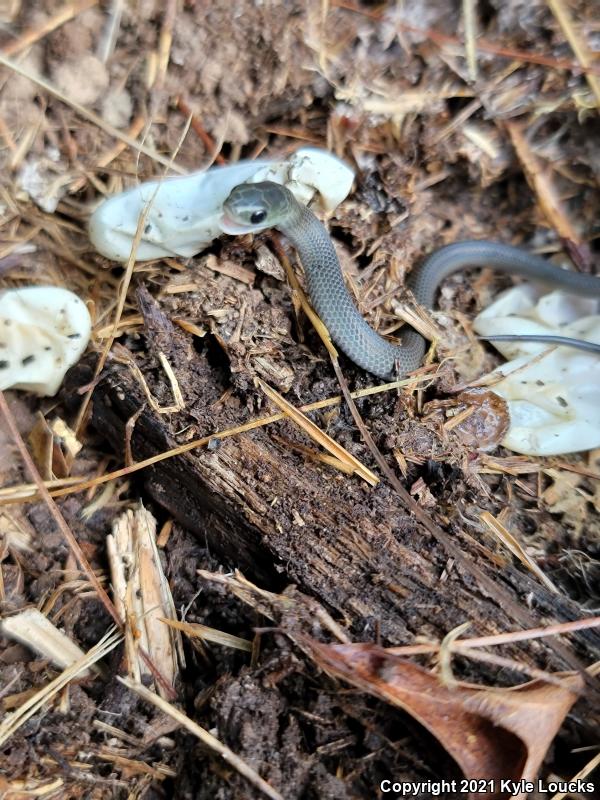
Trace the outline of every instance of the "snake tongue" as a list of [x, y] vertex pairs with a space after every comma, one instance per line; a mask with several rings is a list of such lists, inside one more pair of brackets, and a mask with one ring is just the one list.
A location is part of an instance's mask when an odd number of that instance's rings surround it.
[[219, 226], [223, 232], [232, 235], [238, 235], [256, 231], [256, 226], [244, 225], [236, 222], [230, 218], [227, 214], [223, 214], [219, 221]]

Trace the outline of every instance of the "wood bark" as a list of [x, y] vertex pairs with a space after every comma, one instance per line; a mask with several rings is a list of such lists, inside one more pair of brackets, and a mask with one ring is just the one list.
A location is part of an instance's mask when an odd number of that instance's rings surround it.
[[[218, 555], [228, 567], [241, 569], [250, 579], [269, 589], [281, 589], [291, 583], [323, 603], [359, 640], [368, 641], [380, 636], [388, 644], [413, 643], [415, 635], [440, 639], [460, 623], [473, 621], [473, 636], [519, 627], [500, 601], [457, 564], [452, 564], [442, 546], [402, 507], [395, 492], [383, 481], [375, 488], [297, 453], [280, 439], [281, 435], [308, 444], [289, 422], [279, 422], [161, 462], [140, 472], [148, 494]], [[136, 417], [130, 442], [134, 460], [140, 460], [172, 448], [184, 441], [178, 431], [186, 431], [187, 440], [232, 427], [232, 421], [244, 422], [243, 408], [229, 409], [227, 401], [214, 403], [221, 392], [222, 370], [191, 348], [187, 338], [173, 328], [145, 292], [139, 298], [146, 318], [148, 350], [166, 352], [185, 391], [193, 385], [196, 396], [189, 408], [173, 417], [151, 411], [138, 380], [128, 368], [115, 365], [104, 373], [94, 391], [93, 423], [122, 457], [125, 451], [126, 423]], [[507, 567], [500, 569], [484, 556], [483, 549], [454, 524], [447, 529], [464, 553], [520, 604], [533, 625], [580, 618], [583, 610], [565, 596], [554, 595], [507, 559]], [[593, 662], [600, 639], [594, 631], [584, 631], [573, 637], [583, 662]], [[526, 646], [532, 658], [544, 652], [543, 666], [566, 667], [546, 643], [539, 640]], [[371, 466], [366, 448], [360, 455]], [[170, 389], [163, 379], [165, 398]]]
[[[147, 493], [231, 567], [235, 567], [265, 588], [277, 590], [291, 583], [319, 600], [361, 640], [371, 640], [380, 634], [385, 642], [397, 644], [413, 642], [415, 636], [442, 637], [460, 623], [474, 621], [473, 634], [481, 635], [519, 627], [493, 597], [479, 588], [472, 576], [449, 562], [443, 548], [400, 505], [395, 494], [383, 483], [372, 489], [356, 477], [349, 477], [299, 456], [274, 439], [273, 433], [290, 424], [282, 422], [228, 439], [161, 462], [141, 472]], [[112, 368], [102, 378], [94, 391], [93, 424], [112, 444], [117, 453], [124, 454], [125, 424], [138, 413], [130, 443], [135, 460], [141, 460], [182, 443], [172, 430], [182, 430], [180, 413], [176, 427], [169, 418], [149, 410], [137, 379], [125, 368]], [[566, 597], [553, 595], [517, 567], [509, 565], [500, 570], [483, 557], [473, 540], [453, 530], [467, 557], [474, 560], [524, 607], [528, 598], [532, 625], [580, 618], [581, 608]], [[575, 635], [583, 662], [593, 661], [599, 640], [593, 631]], [[204, 416], [204, 426], [213, 428], [198, 431], [199, 436], [230, 427], [230, 419], [215, 408]], [[529, 646], [531, 651], [548, 649], [539, 641]], [[565, 667], [556, 657], [551, 658], [554, 667]]]

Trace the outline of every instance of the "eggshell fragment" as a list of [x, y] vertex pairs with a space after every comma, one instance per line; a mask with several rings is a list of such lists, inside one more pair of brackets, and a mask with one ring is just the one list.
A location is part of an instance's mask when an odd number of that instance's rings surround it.
[[230, 166], [213, 168], [185, 176], [150, 181], [104, 200], [91, 216], [89, 224], [90, 239], [98, 251], [110, 259], [123, 262], [128, 260], [140, 217], [147, 208], [142, 237], [136, 251], [136, 261], [176, 255], [189, 257], [201, 251], [223, 232], [220, 222], [223, 203], [233, 188], [240, 183], [270, 180], [287, 186], [303, 204], [318, 202], [324, 210], [331, 211], [349, 194], [355, 174], [345, 163], [326, 151], [315, 148], [301, 148], [286, 161], [241, 161]]
[[89, 313], [83, 301], [70, 291], [59, 287], [41, 287], [37, 286], [6, 290], [0, 293], [0, 389], [23, 389], [42, 395], [52, 396], [57, 392], [66, 372], [79, 358], [88, 344], [91, 333], [91, 321]]
[[[493, 390], [507, 401], [511, 423], [502, 444], [518, 453], [541, 456], [557, 455], [600, 447], [600, 356], [566, 347], [530, 342], [494, 342], [495, 346], [509, 361], [488, 375], [488, 383], [500, 377], [499, 383], [492, 383]], [[507, 334], [553, 334], [600, 343], [600, 301], [594, 298], [574, 297], [562, 291], [555, 291], [547, 294], [531, 285], [520, 285], [505, 292], [475, 319], [474, 328], [480, 335]]]

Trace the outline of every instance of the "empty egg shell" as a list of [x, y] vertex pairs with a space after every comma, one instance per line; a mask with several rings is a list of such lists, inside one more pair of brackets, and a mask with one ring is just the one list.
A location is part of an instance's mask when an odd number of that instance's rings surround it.
[[[492, 343], [509, 361], [486, 376], [491, 389], [509, 403], [510, 427], [501, 444], [514, 451], [526, 455], [549, 456], [600, 448], [600, 355], [562, 346], [517, 341]], [[574, 297], [562, 291], [547, 293], [531, 285], [519, 285], [505, 292], [475, 319], [474, 328], [482, 336], [497, 334], [553, 334], [600, 343], [600, 302], [594, 298]]]
[[223, 202], [235, 186], [245, 182], [272, 181], [286, 185], [303, 204], [318, 202], [324, 210], [331, 211], [346, 197], [352, 186], [355, 173], [344, 162], [325, 150], [307, 147], [298, 150], [286, 160], [244, 160], [229, 166], [217, 167], [188, 175], [149, 181], [106, 199], [96, 209], [89, 220], [89, 234], [92, 243], [100, 253], [113, 260], [124, 262], [129, 259], [140, 216], [146, 210], [143, 233], [136, 251], [136, 261], [179, 255], [187, 258], [201, 251], [224, 232], [220, 225]]
[[66, 372], [79, 358], [88, 344], [91, 333], [91, 322], [89, 312], [81, 299], [68, 290], [58, 287], [42, 287], [37, 286], [5, 290], [0, 293], [0, 390], [12, 388], [27, 390], [42, 395], [51, 396], [57, 392]]

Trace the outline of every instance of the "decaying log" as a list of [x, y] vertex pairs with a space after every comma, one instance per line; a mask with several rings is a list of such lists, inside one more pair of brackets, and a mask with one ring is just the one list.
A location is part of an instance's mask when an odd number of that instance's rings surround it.
[[[158, 463], [140, 473], [150, 496], [217, 553], [227, 566], [238, 567], [251, 579], [268, 589], [280, 589], [291, 582], [317, 599], [347, 625], [357, 639], [372, 640], [380, 634], [384, 641], [396, 644], [412, 642], [416, 635], [440, 638], [462, 622], [473, 621], [472, 635], [519, 628], [499, 599], [480, 587], [473, 576], [450, 562], [443, 548], [402, 506], [384, 480], [375, 488], [306, 457], [286, 446], [281, 436], [308, 444], [289, 422], [279, 422]], [[152, 412], [136, 377], [128, 367], [112, 365], [102, 376], [93, 394], [93, 425], [106, 436], [120, 457], [124, 457], [127, 421], [136, 417], [130, 444], [134, 459], [141, 460], [185, 442], [245, 422], [249, 416], [242, 407], [230, 408], [227, 399], [217, 402], [225, 386], [222, 370], [192, 348], [188, 336], [175, 329], [144, 291], [139, 298], [146, 320], [148, 350], [165, 352], [185, 394], [197, 393], [183, 412], [173, 416]], [[525, 610], [533, 626], [582, 617], [582, 608], [564, 596], [553, 594], [514, 564], [499, 569], [455, 526], [449, 531], [466, 554]], [[594, 661], [600, 638], [589, 630], [573, 637], [583, 662]], [[561, 668], [566, 666], [545, 641], [530, 644], [531, 653], [544, 653], [543, 665]], [[154, 377], [168, 400], [169, 383], [155, 372]], [[363, 459], [371, 465], [367, 449]]]

